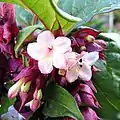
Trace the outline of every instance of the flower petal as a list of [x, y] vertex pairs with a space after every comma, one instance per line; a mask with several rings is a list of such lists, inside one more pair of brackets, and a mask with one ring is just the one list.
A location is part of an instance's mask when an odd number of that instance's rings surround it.
[[45, 52], [41, 49], [38, 43], [29, 43], [27, 48], [27, 52], [33, 59], [38, 60], [45, 56]]
[[76, 66], [75, 66], [70, 70], [66, 73], [66, 75], [67, 81], [71, 83], [75, 81], [78, 77], [78, 72], [76, 70]]
[[39, 69], [41, 72], [41, 73], [46, 74], [50, 73], [53, 69], [52, 63], [52, 59], [50, 58], [44, 58], [46, 59], [42, 59], [38, 61], [38, 65]]
[[54, 44], [54, 49], [55, 51], [60, 53], [64, 53], [68, 51], [72, 51], [72, 48], [70, 47], [71, 45], [71, 40], [69, 38], [65, 37], [57, 37], [54, 41], [53, 46]]
[[92, 65], [99, 59], [99, 53], [97, 52], [91, 52], [86, 54], [82, 57], [83, 61], [85, 61], [87, 64]]
[[56, 53], [54, 53], [53, 58], [53, 65], [57, 68], [62, 69], [66, 69], [66, 60], [64, 54]]
[[70, 68], [76, 64], [81, 57], [81, 55], [75, 52], [67, 52], [66, 54], [65, 52], [65, 57], [67, 64], [68, 67]]
[[50, 43], [51, 45], [54, 39], [54, 37], [52, 33], [53, 32], [51, 32], [47, 30], [48, 31], [44, 31], [38, 35], [37, 39], [37, 43], [39, 43], [41, 47], [44, 46], [48, 46]]
[[79, 76], [82, 80], [83, 80], [87, 81], [91, 79], [92, 75], [91, 66], [90, 66], [85, 62], [83, 62], [82, 64], [82, 68], [81, 66], [78, 72]]

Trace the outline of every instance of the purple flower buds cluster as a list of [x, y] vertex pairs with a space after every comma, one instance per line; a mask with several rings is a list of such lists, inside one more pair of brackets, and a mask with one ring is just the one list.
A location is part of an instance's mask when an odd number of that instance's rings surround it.
[[[76, 81], [76, 83], [70, 86], [68, 82], [67, 85], [64, 78], [64, 85], [63, 82], [63, 77], [60, 81], [65, 88], [67, 88], [68, 91], [71, 92], [75, 99], [77, 103], [84, 118], [84, 120], [98, 120], [100, 119], [97, 115], [93, 108], [95, 109], [99, 109], [101, 107], [96, 98], [94, 94], [94, 92], [98, 92], [97, 91], [92, 82], [92, 80], [84, 81]], [[105, 59], [105, 57], [103, 53], [102, 53], [105, 48], [106, 48], [106, 44], [104, 40], [98, 39], [95, 38], [101, 33], [97, 31], [90, 28], [82, 28], [84, 29], [80, 29], [72, 34], [72, 47], [75, 52], [81, 53], [83, 51], [91, 52], [95, 51], [99, 52], [99, 58], [101, 59]], [[100, 71], [99, 69], [94, 66], [91, 67], [93, 74], [98, 71]], [[62, 120], [75, 120], [72, 118], [66, 117]]]
[[[18, 58], [15, 57], [14, 45], [16, 44], [15, 39], [19, 31], [16, 24], [15, 19], [15, 9], [13, 5], [6, 3], [0, 3], [0, 52], [0, 59], [1, 57], [0, 64], [0, 98], [2, 93], [1, 92], [3, 89], [4, 79], [3, 77], [6, 73], [10, 75], [15, 83], [8, 91], [8, 97], [12, 99], [16, 97], [16, 101], [14, 105], [15, 109], [20, 112], [23, 116], [27, 115], [23, 113], [32, 113], [36, 111], [40, 107], [42, 103], [44, 103], [43, 91], [47, 82], [53, 81], [54, 82], [65, 88], [68, 92], [72, 94], [75, 99], [82, 114], [83, 114], [84, 120], [95, 120], [100, 119], [92, 108], [96, 109], [101, 108], [94, 94], [96, 91], [91, 79], [93, 74], [100, 70], [93, 65], [99, 58], [104, 59], [105, 57], [102, 51], [106, 48], [106, 43], [102, 40], [95, 38], [101, 33], [97, 31], [90, 28], [86, 28], [80, 29], [73, 33], [69, 38], [64, 35], [59, 24], [59, 29], [53, 32], [47, 30], [43, 32], [39, 31], [33, 36], [33, 38], [29, 36], [25, 42], [28, 45], [27, 50], [24, 44], [22, 48], [26, 55], [23, 55], [27, 58], [28, 65], [27, 67], [23, 65], [22, 55], [24, 54], [21, 50]], [[75, 120], [72, 118], [66, 117], [62, 120]], [[37, 42], [32, 41], [37, 38]], [[58, 56], [60, 59], [59, 61]], [[41, 43], [42, 40], [42, 45]], [[29, 42], [34, 42], [30, 43]]]
[[84, 28], [77, 31], [78, 32], [73, 33], [72, 37], [73, 41], [72, 39], [72, 45], [75, 50], [79, 52], [84, 51], [90, 52], [97, 51], [99, 52], [104, 50], [106, 48], [106, 44], [105, 41], [100, 39], [96, 40], [96, 37], [101, 33], [98, 31], [94, 30], [90, 28]]
[[34, 67], [27, 67], [23, 69], [22, 70], [13, 80], [17, 82], [9, 89], [8, 96], [9, 98], [13, 98], [17, 96], [18, 95], [20, 95], [16, 98], [18, 99], [15, 104], [15, 108], [19, 111], [21, 111], [23, 108], [25, 104], [29, 105], [32, 111], [36, 111], [36, 109], [38, 109], [41, 103], [42, 95], [42, 90], [41, 90], [44, 86], [45, 80], [44, 76], [40, 74], [39, 70]]
[[14, 5], [2, 2], [0, 4], [0, 48], [1, 52], [6, 52], [4, 53], [10, 54], [14, 56], [14, 49], [13, 51], [14, 44], [15, 40], [14, 42], [15, 36], [16, 38], [19, 31], [19, 29], [17, 27], [15, 17], [15, 10]]

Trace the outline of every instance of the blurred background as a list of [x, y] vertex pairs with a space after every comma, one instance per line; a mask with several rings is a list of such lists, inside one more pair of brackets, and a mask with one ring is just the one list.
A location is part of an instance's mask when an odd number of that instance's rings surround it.
[[84, 25], [87, 26], [97, 29], [98, 30], [100, 30], [106, 32], [113, 32], [120, 33], [120, 10], [115, 10], [117, 11], [112, 12], [99, 15], [97, 15], [94, 17], [93, 18], [91, 21]]

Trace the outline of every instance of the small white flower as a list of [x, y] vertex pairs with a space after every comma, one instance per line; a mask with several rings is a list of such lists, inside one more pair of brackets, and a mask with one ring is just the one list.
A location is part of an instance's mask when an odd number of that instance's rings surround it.
[[66, 77], [69, 83], [70, 81], [70, 83], [73, 82], [79, 77], [83, 80], [86, 81], [90, 80], [92, 76], [91, 66], [99, 59], [99, 53], [97, 52], [93, 52], [87, 53], [89, 52], [85, 52], [79, 55], [79, 54], [72, 52], [68, 52], [70, 53], [66, 53], [66, 57], [68, 66], [69, 66], [67, 71], [66, 73]]
[[41, 73], [46, 74], [50, 73], [53, 69], [53, 66], [57, 68], [60, 68], [65, 67], [66, 63], [65, 65], [65, 60], [64, 53], [65, 53], [72, 50], [70, 46], [71, 46], [71, 42], [69, 38], [65, 37], [58, 37], [55, 39], [53, 35], [50, 31], [45, 31], [41, 33], [40, 33], [37, 38], [37, 42], [31, 43], [30, 42], [27, 48], [27, 51], [30, 56], [34, 59], [38, 61], [38, 65], [39, 69], [41, 72]]

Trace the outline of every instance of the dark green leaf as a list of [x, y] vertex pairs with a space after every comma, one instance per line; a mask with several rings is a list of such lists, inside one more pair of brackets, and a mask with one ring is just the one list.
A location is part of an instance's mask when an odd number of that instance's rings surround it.
[[102, 107], [98, 112], [99, 116], [105, 119], [110, 120], [119, 120], [120, 118], [120, 46], [119, 42], [120, 36], [117, 34], [110, 34], [110, 33], [106, 36], [109, 36], [111, 38], [110, 36], [115, 37], [115, 39], [111, 40], [112, 39], [107, 39], [107, 48], [105, 52], [106, 57], [106, 61], [100, 61], [96, 63], [96, 66], [102, 70], [102, 71], [97, 73], [94, 77], [94, 83], [97, 89], [98, 93], [96, 94], [97, 98], [100, 103]]
[[35, 26], [30, 26], [23, 29], [19, 32], [16, 45], [15, 44], [15, 49], [16, 55], [17, 53], [19, 50], [19, 49], [26, 39], [26, 38], [30, 36], [32, 32], [33, 33], [36, 29], [40, 29], [40, 25], [33, 25]]
[[63, 88], [57, 85], [53, 84], [48, 84], [48, 85], [45, 91], [45, 99], [46, 101], [45, 106], [43, 112], [46, 116], [53, 117], [61, 117], [68, 116], [74, 118], [78, 120], [82, 120], [83, 119], [78, 107], [77, 104], [71, 94], [69, 93]]
[[[8, 2], [16, 4], [22, 6], [22, 7], [27, 8], [33, 12], [41, 21], [47, 29], [54, 30], [59, 28], [59, 24], [58, 24], [59, 22], [64, 32], [69, 31], [78, 21], [82, 21], [81, 20], [80, 18], [77, 18], [66, 13], [57, 7], [56, 4], [55, 0], [42, 0], [44, 1], [37, 0], [31, 1], [33, 0], [18, 0], [20, 1], [14, 0], [4, 0], [5, 1], [3, 2]], [[3, 1], [3, 0], [0, 0], [1, 1]]]
[[72, 15], [72, 16], [79, 17], [83, 20], [83, 21], [79, 24], [87, 22], [95, 15], [100, 13], [109, 12], [116, 9], [120, 9], [120, 0], [59, 0], [58, 5], [61, 9], [68, 13]]
[[9, 106], [13, 105], [13, 104], [15, 101], [15, 99], [10, 99], [6, 96], [7, 97], [2, 97], [2, 104], [0, 108], [0, 115], [8, 111]]

